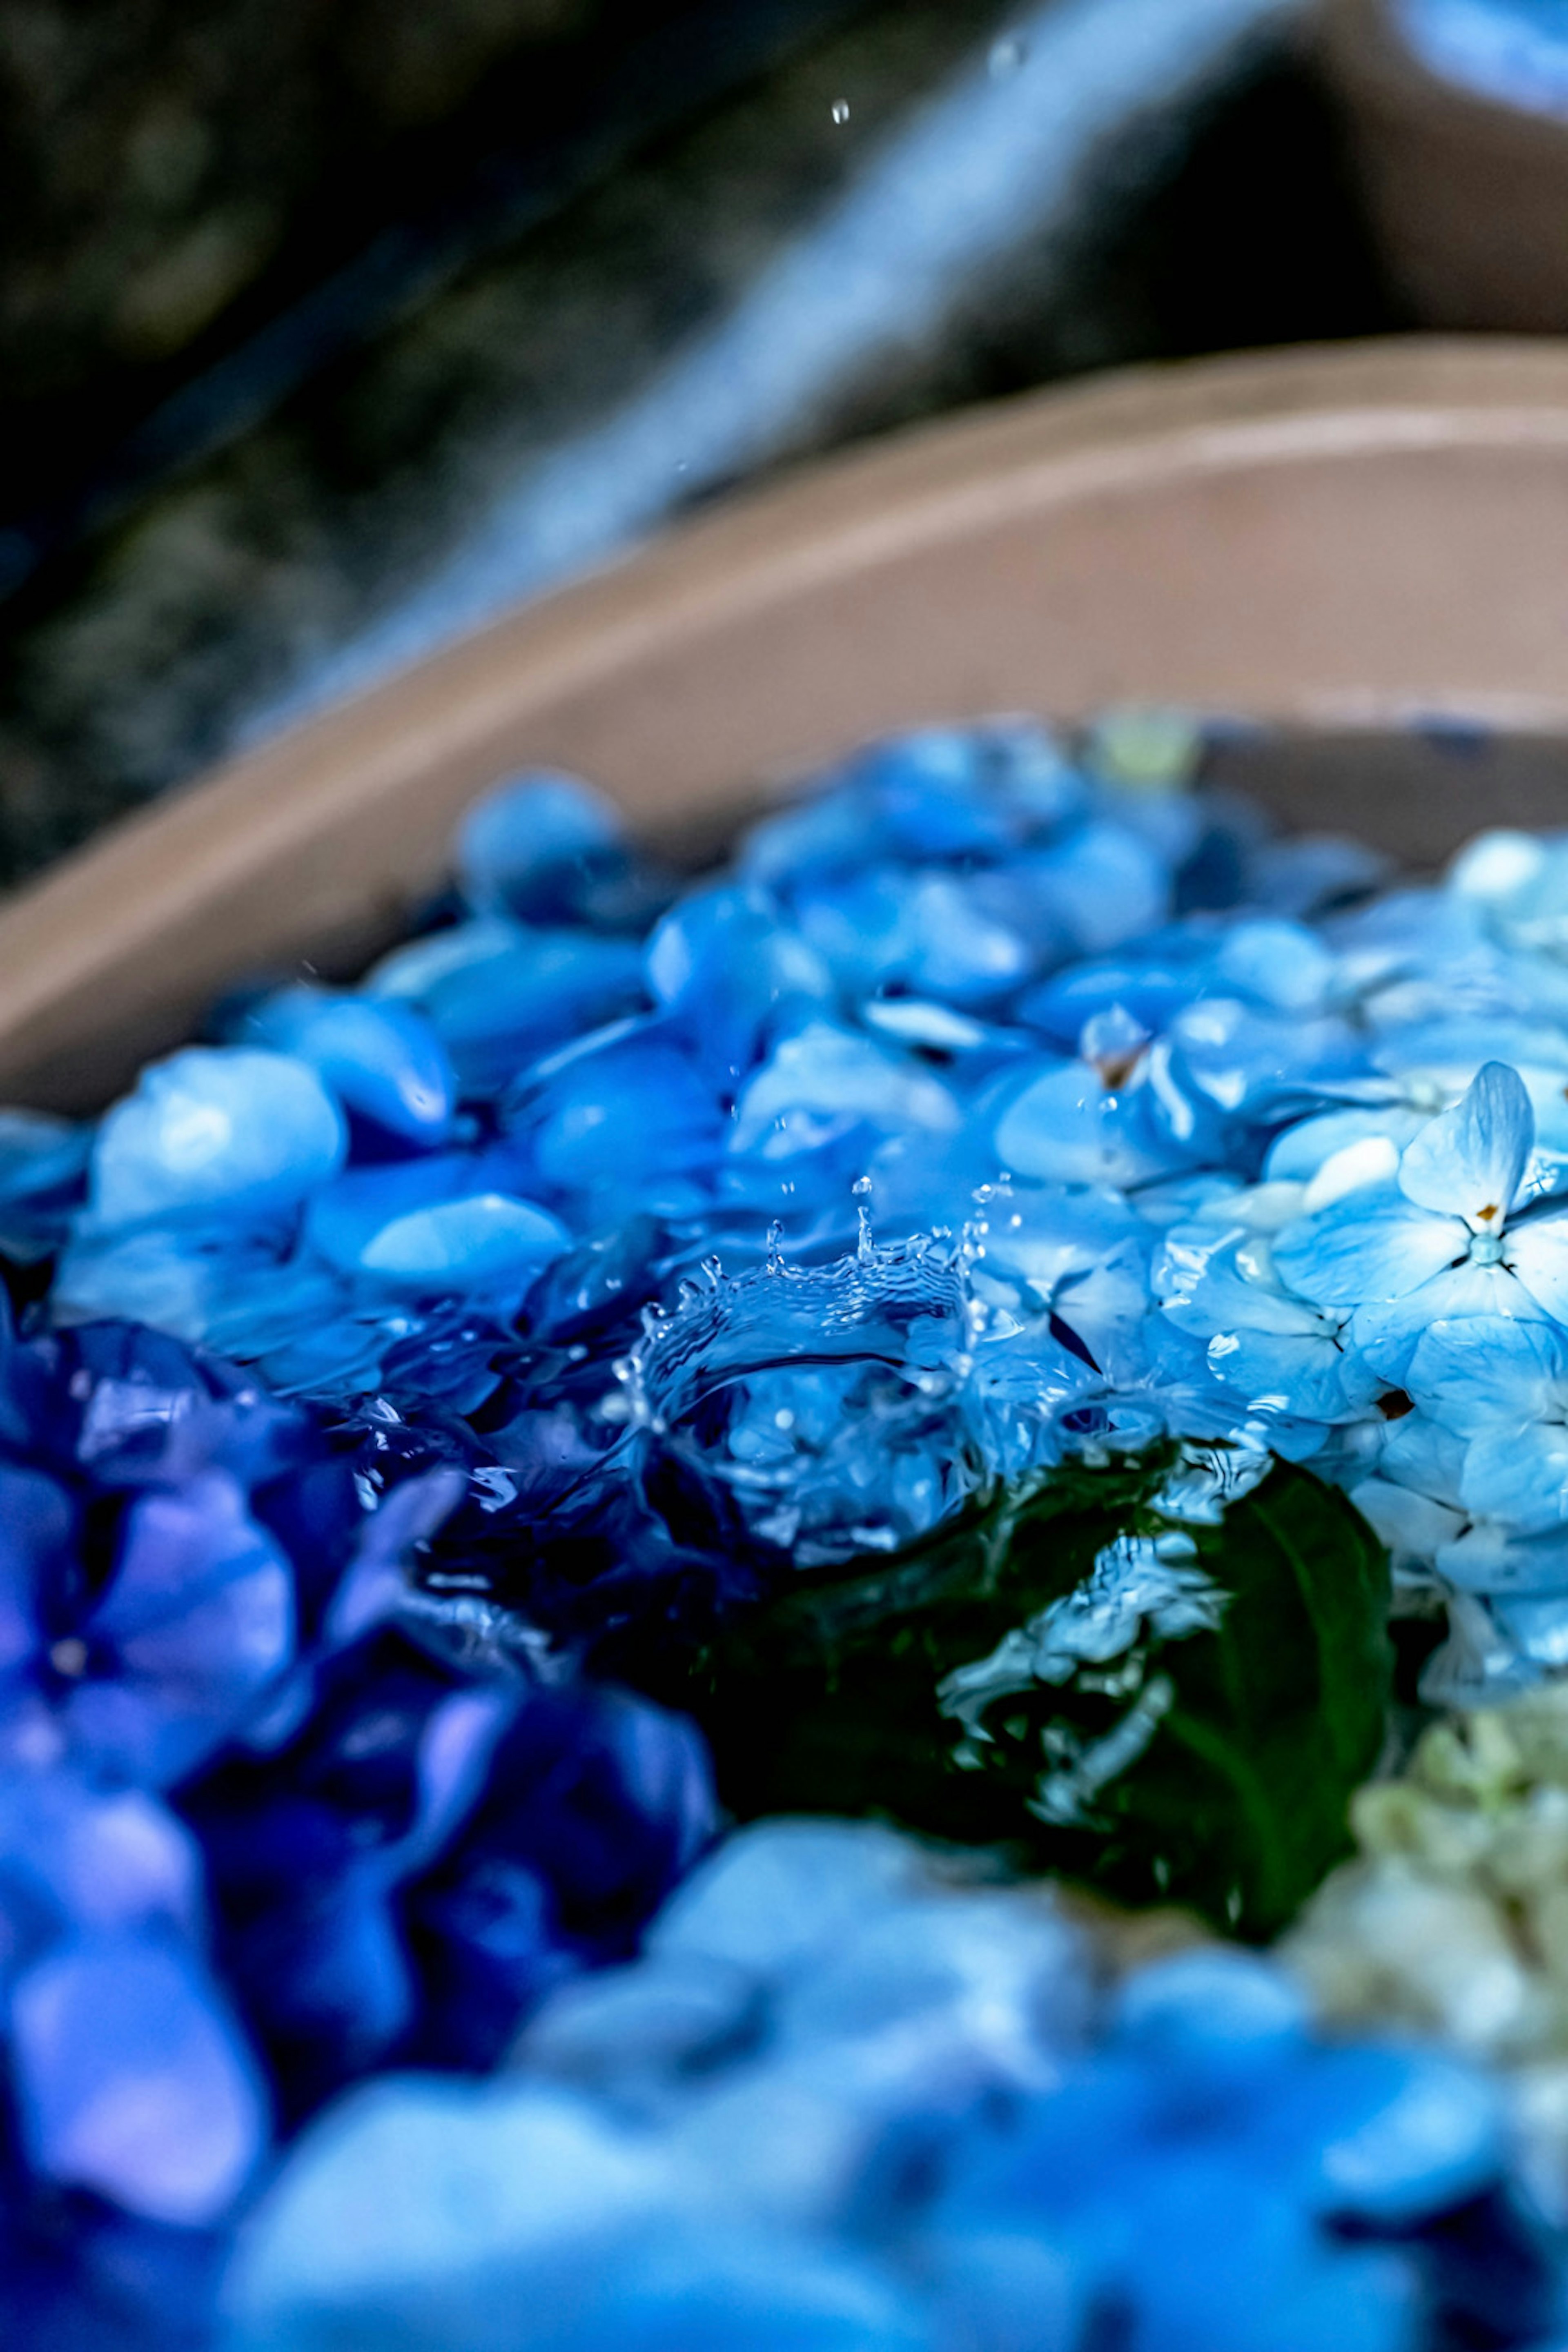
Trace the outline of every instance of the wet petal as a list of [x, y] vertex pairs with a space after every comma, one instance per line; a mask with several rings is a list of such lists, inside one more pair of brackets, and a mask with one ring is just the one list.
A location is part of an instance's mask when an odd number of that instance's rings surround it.
[[1359, 1191], [1285, 1229], [1275, 1240], [1272, 1257], [1279, 1278], [1289, 1287], [1321, 1306], [1349, 1308], [1366, 1302], [1401, 1299], [1465, 1255], [1469, 1231], [1457, 1216], [1433, 1214], [1392, 1190], [1374, 1193]]
[[1459, 1102], [1433, 1120], [1404, 1150], [1398, 1181], [1405, 1197], [1429, 1210], [1463, 1216], [1477, 1232], [1499, 1234], [1515, 1198], [1533, 1146], [1534, 1122], [1529, 1094], [1516, 1070], [1506, 1064], [1491, 1060], [1483, 1066]]

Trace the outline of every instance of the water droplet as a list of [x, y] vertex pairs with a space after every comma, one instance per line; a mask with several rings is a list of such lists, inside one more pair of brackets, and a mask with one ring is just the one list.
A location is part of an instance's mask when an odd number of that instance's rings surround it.
[[1004, 36], [994, 41], [988, 54], [988, 69], [992, 79], [1004, 79], [1016, 72], [1026, 60], [1028, 53], [1027, 42], [1018, 35]]
[[841, 99], [834, 101], [831, 107], [831, 119], [835, 124], [841, 125], [848, 121], [850, 111], [849, 103], [845, 100]]
[[863, 1174], [854, 1181], [851, 1189], [854, 1195], [860, 1197], [869, 1196], [873, 1188], [872, 1180], [868, 1174]]

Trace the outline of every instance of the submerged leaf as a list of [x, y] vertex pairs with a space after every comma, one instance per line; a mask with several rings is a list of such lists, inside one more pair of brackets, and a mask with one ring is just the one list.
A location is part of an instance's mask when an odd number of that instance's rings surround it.
[[1193, 1906], [1219, 1926], [1261, 1937], [1279, 1929], [1346, 1848], [1348, 1797], [1374, 1766], [1384, 1733], [1391, 1670], [1386, 1559], [1373, 1535], [1344, 1497], [1300, 1468], [1215, 1445], [1096, 1469], [1057, 1470], [892, 1560], [808, 1576], [728, 1633], [703, 1660], [696, 1705], [714, 1743], [723, 1799], [742, 1818], [780, 1811], [884, 1814], [947, 1839], [1010, 1847], [1031, 1864], [1060, 1870], [1133, 1899], [1165, 1897]]

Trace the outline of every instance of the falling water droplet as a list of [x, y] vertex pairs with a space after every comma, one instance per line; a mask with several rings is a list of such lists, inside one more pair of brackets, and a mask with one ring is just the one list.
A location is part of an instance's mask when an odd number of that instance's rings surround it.
[[993, 44], [988, 56], [988, 68], [991, 78], [1000, 79], [1016, 73], [1026, 62], [1028, 53], [1026, 41], [1017, 36], [1004, 36]]
[[863, 1198], [870, 1194], [873, 1188], [871, 1176], [864, 1173], [854, 1181], [851, 1189], [854, 1195]]
[[836, 125], [842, 125], [849, 120], [850, 109], [847, 100], [841, 99], [834, 101], [831, 107], [831, 119]]

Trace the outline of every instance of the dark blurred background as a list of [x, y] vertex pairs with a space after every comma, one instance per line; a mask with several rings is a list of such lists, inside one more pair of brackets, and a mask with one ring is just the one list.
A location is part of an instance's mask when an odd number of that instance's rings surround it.
[[127, 806], [524, 593], [610, 552], [672, 510], [805, 453], [956, 404], [1126, 362], [1398, 329], [1406, 319], [1383, 278], [1301, 0], [0, 0], [0, 881], [21, 877]]

